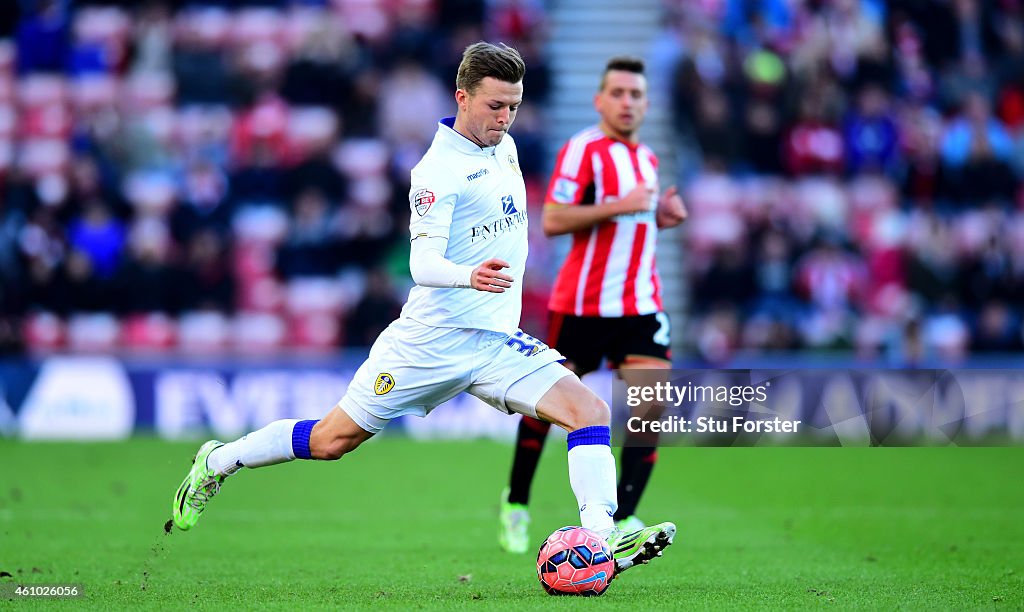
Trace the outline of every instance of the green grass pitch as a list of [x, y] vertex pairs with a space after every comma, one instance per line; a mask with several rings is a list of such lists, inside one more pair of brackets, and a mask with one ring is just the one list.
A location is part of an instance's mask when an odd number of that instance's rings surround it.
[[[172, 498], [197, 445], [143, 438], [111, 444], [32, 444], [0, 440], [0, 571], [13, 574], [0, 582], [84, 584], [84, 599], [0, 601], [0, 607], [275, 609], [341, 608], [536, 609], [594, 608], [667, 609], [713, 608], [1022, 609], [1024, 598], [1024, 448], [665, 448], [639, 512], [646, 520], [675, 520], [680, 534], [662, 559], [622, 575], [600, 599], [551, 598], [537, 584], [533, 555], [509, 556], [496, 547], [496, 504], [510, 464], [511, 446], [494, 442], [414, 442], [397, 436], [373, 441], [337, 464], [300, 462], [241, 473], [229, 480], [194, 531], [163, 534]], [[552, 529], [578, 521], [567, 480], [564, 443], [551, 440], [534, 487], [532, 535], [538, 544]]]

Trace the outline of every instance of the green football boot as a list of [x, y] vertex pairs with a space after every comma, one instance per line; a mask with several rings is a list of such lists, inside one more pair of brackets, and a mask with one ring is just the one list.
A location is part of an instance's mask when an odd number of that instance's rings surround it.
[[221, 485], [226, 477], [216, 475], [207, 465], [207, 459], [212, 451], [224, 445], [221, 441], [211, 440], [202, 445], [193, 459], [193, 466], [177, 491], [173, 505], [173, 522], [180, 530], [188, 530], [196, 524], [207, 503], [219, 492]]
[[511, 553], [522, 554], [527, 552], [530, 546], [528, 531], [530, 519], [528, 510], [526, 505], [509, 503], [508, 499], [509, 489], [505, 489], [502, 495], [500, 510], [500, 521], [499, 544], [503, 550]]
[[607, 541], [614, 557], [616, 569], [616, 575], [639, 564], [646, 564], [653, 558], [661, 556], [665, 548], [672, 544], [676, 531], [676, 526], [670, 522], [662, 523], [631, 532], [616, 530], [608, 537]]
[[646, 527], [646, 523], [635, 515], [631, 515], [623, 519], [616, 522], [616, 529], [619, 531], [628, 533], [640, 530]]

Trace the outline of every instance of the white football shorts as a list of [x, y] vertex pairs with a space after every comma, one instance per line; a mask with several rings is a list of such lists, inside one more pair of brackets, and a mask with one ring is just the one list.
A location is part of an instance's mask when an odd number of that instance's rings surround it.
[[345, 395], [337, 405], [367, 432], [378, 433], [392, 419], [405, 415], [425, 416], [429, 411], [463, 391], [467, 391], [492, 406], [507, 413], [517, 412], [536, 417], [536, 405], [544, 394], [560, 379], [573, 373], [559, 363], [565, 359], [560, 353], [520, 330], [511, 335], [483, 330], [431, 327], [409, 319], [398, 319], [382, 332], [372, 347], [368, 358], [356, 372]]

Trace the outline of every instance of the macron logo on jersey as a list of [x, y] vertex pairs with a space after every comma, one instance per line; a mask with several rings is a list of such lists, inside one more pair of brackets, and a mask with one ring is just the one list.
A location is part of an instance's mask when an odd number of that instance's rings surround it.
[[466, 176], [467, 181], [471, 182], [476, 179], [489, 174], [488, 169], [484, 168]]

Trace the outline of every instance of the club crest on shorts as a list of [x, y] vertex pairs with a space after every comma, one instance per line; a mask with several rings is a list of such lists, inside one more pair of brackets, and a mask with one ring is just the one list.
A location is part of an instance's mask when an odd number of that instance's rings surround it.
[[385, 372], [379, 374], [376, 379], [374, 386], [374, 391], [377, 396], [384, 395], [391, 391], [395, 385], [395, 378], [390, 374]]
[[432, 191], [425, 189], [418, 189], [413, 195], [411, 199], [415, 210], [418, 215], [423, 216], [428, 212], [435, 200], [435, 195]]

